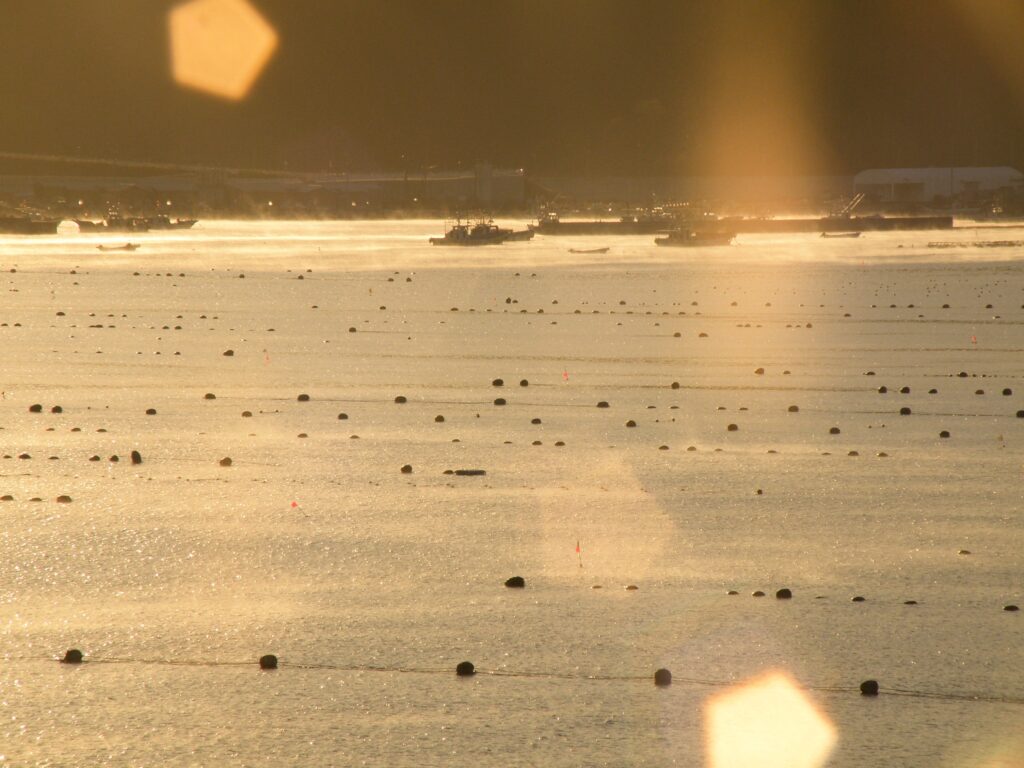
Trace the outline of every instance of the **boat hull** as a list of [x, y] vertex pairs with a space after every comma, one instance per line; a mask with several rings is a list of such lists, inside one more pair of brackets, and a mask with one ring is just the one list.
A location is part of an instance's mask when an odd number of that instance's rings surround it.
[[499, 245], [505, 242], [505, 238], [472, 238], [460, 239], [441, 237], [434, 237], [429, 239], [431, 244], [437, 246], [462, 246], [466, 247], [490, 245]]
[[712, 232], [699, 232], [681, 233], [677, 232], [664, 237], [656, 238], [655, 243], [660, 246], [681, 247], [729, 246], [735, 238], [735, 233]]
[[21, 234], [25, 235], [56, 234], [60, 220], [47, 220], [16, 217], [0, 217], [0, 234]]
[[601, 234], [608, 235], [653, 234], [668, 233], [674, 226], [668, 222], [640, 221], [627, 222], [617, 221], [544, 221], [529, 226], [532, 231], [545, 235], [590, 235]]

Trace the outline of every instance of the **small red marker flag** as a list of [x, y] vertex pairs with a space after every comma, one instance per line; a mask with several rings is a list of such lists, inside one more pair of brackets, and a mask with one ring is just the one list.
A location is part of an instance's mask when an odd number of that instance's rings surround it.
[[298, 507], [298, 503], [296, 501], [292, 501], [291, 503], [291, 507], [294, 508]]
[[577, 541], [575, 551], [578, 555], [581, 552], [580, 545], [579, 541]]
[[567, 371], [563, 371], [563, 374], [562, 374], [564, 381], [568, 381], [569, 379], [569, 375]]
[[977, 340], [975, 335], [973, 335], [972, 334], [971, 339], [972, 344], [977, 344]]

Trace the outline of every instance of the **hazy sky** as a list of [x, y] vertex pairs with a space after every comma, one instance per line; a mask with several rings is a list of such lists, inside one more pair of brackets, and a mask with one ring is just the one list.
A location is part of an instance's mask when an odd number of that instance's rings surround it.
[[884, 165], [1024, 164], [1024, 2], [1010, 0], [876, 0], [740, 1], [526, 0], [502, 2], [426, 0], [252, 0], [281, 35], [276, 55], [248, 99], [240, 103], [223, 102], [176, 86], [170, 78], [165, 0], [5, 0], [0, 27], [0, 149], [232, 166], [400, 170], [488, 161], [541, 173], [832, 173]]

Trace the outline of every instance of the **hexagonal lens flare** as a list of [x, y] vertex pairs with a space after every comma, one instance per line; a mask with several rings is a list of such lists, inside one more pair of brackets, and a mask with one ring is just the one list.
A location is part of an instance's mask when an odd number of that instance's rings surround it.
[[742, 684], [712, 698], [705, 707], [705, 731], [708, 765], [712, 768], [818, 768], [824, 764], [837, 740], [836, 730], [831, 722], [785, 673], [772, 672]]
[[191, 0], [174, 7], [169, 13], [169, 23], [173, 77], [179, 84], [230, 100], [240, 100], [245, 97], [273, 54], [278, 44], [278, 36], [275, 30], [247, 0]]

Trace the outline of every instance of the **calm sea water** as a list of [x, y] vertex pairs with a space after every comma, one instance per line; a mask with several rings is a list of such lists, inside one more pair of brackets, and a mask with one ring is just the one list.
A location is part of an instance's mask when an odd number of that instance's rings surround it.
[[[203, 222], [190, 232], [133, 236], [138, 252], [99, 254], [94, 245], [123, 241], [68, 232], [49, 238], [0, 237], [2, 379], [0, 501], [0, 753], [9, 765], [702, 766], [739, 744], [754, 745], [745, 765], [799, 765], [787, 749], [815, 742], [811, 715], [835, 730], [831, 766], [1009, 766], [1024, 763], [1024, 617], [1002, 607], [1024, 603], [1022, 483], [1024, 384], [1024, 279], [1020, 248], [927, 248], [929, 240], [1024, 240], [1024, 230], [876, 234], [830, 242], [803, 235], [742, 237], [730, 248], [666, 249], [643, 237], [544, 238], [487, 249], [430, 248], [439, 222]], [[772, 672], [786, 675], [796, 694], [762, 699], [730, 720], [717, 705]], [[878, 679], [884, 695], [864, 698], [856, 690], [864, 679]], [[57, 664], [68, 647], [84, 651], [87, 664]], [[282, 668], [261, 673], [255, 660], [276, 653]], [[466, 659], [482, 674], [457, 679], [453, 669]], [[668, 689], [652, 684], [660, 666], [676, 677]], [[444, 474], [461, 467], [486, 469], [483, 478]], [[606, 247], [606, 256], [570, 254], [568, 248]], [[523, 591], [502, 586], [514, 574], [526, 578]]]

